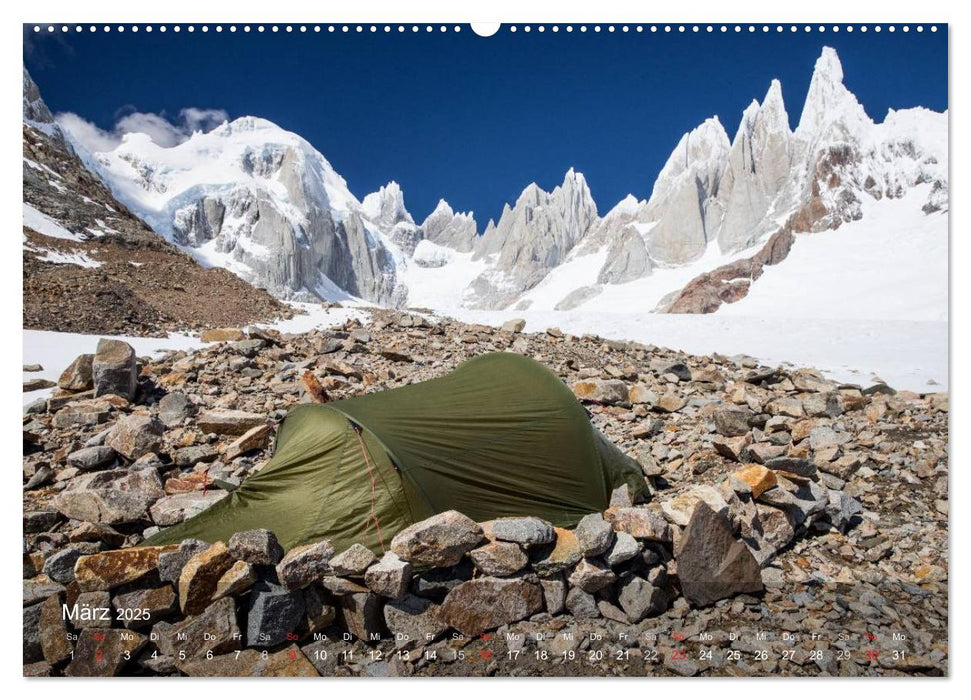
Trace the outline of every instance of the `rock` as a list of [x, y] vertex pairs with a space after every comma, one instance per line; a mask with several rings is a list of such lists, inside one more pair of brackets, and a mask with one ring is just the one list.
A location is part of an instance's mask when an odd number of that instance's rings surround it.
[[641, 405], [654, 406], [658, 400], [658, 396], [648, 385], [641, 383], [635, 383], [629, 387], [628, 392], [629, 402], [634, 405]]
[[464, 555], [479, 543], [482, 538], [482, 529], [476, 522], [456, 511], [452, 510], [437, 515], [403, 529], [392, 540], [390, 549], [403, 560], [418, 566], [448, 567], [459, 563]]
[[197, 658], [204, 658], [207, 652], [217, 655], [241, 649], [243, 637], [237, 622], [236, 603], [230, 598], [222, 598], [215, 602], [198, 615], [191, 616], [175, 624], [160, 622], [153, 627], [159, 652], [177, 658], [177, 665], [181, 666], [183, 653], [185, 661], [191, 661]]
[[103, 424], [108, 421], [111, 415], [111, 405], [105, 401], [99, 400], [79, 401], [69, 403], [58, 410], [53, 419], [53, 427], [60, 429], [68, 429], [80, 426], [90, 426]]
[[74, 602], [77, 609], [77, 613], [72, 621], [72, 625], [77, 629], [99, 628], [112, 627], [112, 615], [110, 594], [105, 591], [80, 592]]
[[498, 540], [518, 543], [522, 545], [539, 545], [552, 543], [556, 536], [552, 525], [546, 521], [535, 517], [507, 517], [494, 520], [490, 522], [492, 535]]
[[180, 392], [171, 392], [162, 397], [158, 405], [158, 416], [165, 426], [171, 428], [181, 426], [186, 419], [193, 415], [195, 407], [184, 393]]
[[173, 544], [164, 546], [142, 547], [108, 551], [80, 557], [75, 566], [75, 578], [82, 591], [107, 591], [132, 582], [157, 569], [160, 555], [178, 549]]
[[288, 590], [284, 587], [268, 581], [259, 581], [252, 587], [247, 604], [246, 646], [269, 647], [275, 646], [287, 640], [287, 634], [296, 629], [303, 619], [305, 611], [304, 597], [301, 591]]
[[728, 505], [720, 493], [713, 487], [705, 485], [695, 487], [691, 490], [678, 495], [661, 503], [661, 509], [668, 520], [673, 523], [682, 527], [687, 525], [699, 501], [704, 502], [718, 514], [728, 514]]
[[685, 406], [686, 402], [683, 397], [669, 391], [660, 397], [654, 407], [656, 410], [669, 413], [677, 412]]
[[797, 525], [803, 524], [813, 514], [823, 512], [829, 504], [829, 498], [827, 490], [815, 482], [809, 481], [799, 484], [779, 475], [777, 486], [764, 492], [759, 499], [763, 503], [787, 510]]
[[322, 587], [316, 584], [312, 584], [303, 589], [305, 607], [307, 631], [312, 634], [320, 631], [333, 624], [336, 618], [336, 609], [331, 603], [331, 599]]
[[168, 549], [160, 554], [158, 558], [158, 568], [160, 580], [172, 583], [177, 583], [185, 564], [195, 555], [209, 548], [209, 543], [195, 539], [188, 539], [182, 541], [177, 547]]
[[40, 636], [40, 625], [43, 609], [43, 602], [24, 608], [22, 621], [23, 657], [23, 663], [34, 663], [43, 659], [43, 653]]
[[731, 474], [731, 478], [744, 484], [745, 489], [739, 492], [746, 493], [751, 493], [753, 498], [757, 498], [766, 490], [776, 485], [777, 481], [775, 472], [763, 466], [754, 464], [750, 464], [738, 469]]
[[777, 472], [785, 472], [808, 478], [814, 477], [817, 471], [816, 465], [810, 461], [806, 459], [791, 457], [778, 457], [766, 461], [765, 466]]
[[726, 514], [713, 509], [703, 500], [699, 499], [682, 535], [676, 552], [677, 572], [683, 594], [692, 605], [700, 607], [739, 593], [752, 593], [761, 591], [763, 587], [758, 563], [745, 545], [734, 538], [731, 525]]
[[443, 599], [445, 595], [455, 587], [473, 577], [474, 570], [470, 559], [464, 558], [458, 565], [451, 567], [429, 569], [416, 576], [413, 581], [412, 590], [417, 595], [437, 599]]
[[779, 551], [789, 544], [795, 535], [793, 518], [784, 510], [761, 504], [756, 504], [757, 518], [751, 531], [751, 535], [746, 538], [746, 542], [749, 546], [760, 567], [764, 567], [771, 562]]
[[223, 542], [216, 542], [205, 550], [191, 557], [186, 563], [181, 572], [178, 584], [180, 609], [185, 613], [191, 615], [199, 614], [212, 602], [219, 580], [236, 562]]
[[617, 531], [613, 544], [605, 554], [605, 560], [609, 567], [615, 567], [636, 557], [641, 552], [641, 546], [633, 536], [623, 531]]
[[813, 417], [824, 417], [835, 418], [843, 414], [844, 410], [843, 403], [840, 395], [836, 390], [823, 393], [813, 393], [803, 399], [804, 410], [807, 415]]
[[119, 469], [94, 472], [75, 477], [67, 488], [53, 500], [54, 507], [68, 518], [111, 525], [146, 520], [148, 507], [165, 494], [156, 469], [140, 469], [133, 471]]
[[362, 544], [356, 543], [348, 549], [332, 558], [330, 564], [331, 570], [338, 576], [358, 576], [363, 574], [377, 559], [374, 553]]
[[91, 470], [111, 464], [116, 459], [116, 453], [111, 447], [103, 446], [94, 446], [92, 447], [86, 447], [69, 454], [66, 459], [67, 463], [72, 466], [82, 470]]
[[488, 576], [509, 576], [523, 569], [528, 563], [528, 558], [519, 545], [511, 542], [496, 541], [489, 543], [470, 552], [470, 557], [478, 570]]
[[619, 532], [623, 532], [635, 538], [663, 542], [671, 542], [671, 537], [669, 525], [660, 514], [648, 508], [640, 507], [621, 508], [614, 512], [612, 524], [614, 529]]
[[811, 449], [817, 451], [832, 447], [838, 447], [840, 443], [839, 437], [834, 429], [828, 426], [819, 426], [811, 429], [809, 436], [809, 441]]
[[393, 552], [386, 552], [380, 561], [371, 566], [365, 573], [365, 583], [373, 592], [386, 598], [394, 599], [401, 598], [407, 591], [411, 576], [411, 565], [403, 561]]
[[830, 522], [836, 529], [846, 533], [852, 523], [854, 518], [862, 513], [862, 506], [858, 501], [843, 491], [835, 490], [828, 490], [828, 504], [825, 511]]
[[319, 542], [304, 545], [291, 549], [276, 566], [276, 570], [279, 581], [288, 590], [298, 589], [320, 579], [328, 572], [330, 560], [334, 553], [334, 549], [329, 540], [323, 540]]
[[501, 330], [510, 333], [521, 333], [524, 329], [526, 325], [526, 321], [521, 318], [509, 319], [501, 325]]
[[41, 575], [34, 578], [23, 580], [23, 597], [22, 601], [24, 607], [32, 605], [41, 602], [50, 596], [65, 592], [65, 586], [52, 581], [45, 575]]
[[616, 579], [616, 575], [599, 559], [585, 559], [578, 564], [568, 578], [570, 585], [589, 593], [595, 593], [612, 584]]
[[394, 637], [396, 648], [412, 648], [426, 645], [440, 636], [448, 629], [448, 625], [441, 619], [440, 607], [431, 601], [408, 594], [398, 599], [390, 601], [385, 605], [383, 612], [386, 625]]
[[571, 388], [575, 396], [581, 401], [611, 405], [629, 405], [629, 395], [627, 385], [621, 380], [606, 380], [593, 379], [576, 382]]
[[194, 492], [170, 495], [162, 498], [152, 505], [149, 512], [156, 525], [166, 527], [180, 523], [210, 507], [228, 495], [225, 491], [214, 489], [207, 492]]
[[363, 640], [368, 640], [379, 638], [385, 630], [383, 615], [384, 599], [369, 591], [347, 594], [340, 597], [337, 612], [337, 622], [357, 638]]
[[112, 427], [105, 440], [105, 445], [130, 460], [136, 460], [146, 454], [160, 451], [164, 429], [164, 425], [156, 419], [147, 415], [134, 414], [121, 419]]
[[23, 518], [23, 529], [25, 533], [33, 533], [46, 531], [54, 527], [62, 518], [60, 512], [49, 510], [44, 510], [40, 511], [29, 511], [24, 513]]
[[167, 615], [177, 610], [177, 597], [171, 585], [165, 585], [155, 588], [138, 590], [118, 595], [112, 601], [115, 610], [141, 611], [145, 614], [136, 614], [121, 617], [124, 626], [133, 629], [139, 629], [150, 626]]
[[578, 588], [570, 588], [565, 599], [565, 607], [574, 617], [580, 620], [585, 619], [598, 619], [601, 615], [596, 600], [593, 595]]
[[77, 560], [82, 556], [82, 552], [78, 547], [68, 546], [47, 557], [43, 567], [43, 571], [48, 577], [57, 582], [62, 584], [66, 584], [74, 580], [75, 575], [74, 570]]
[[130, 630], [105, 628], [100, 630], [85, 629], [80, 633], [73, 659], [65, 670], [65, 675], [76, 677], [105, 677], [116, 676], [147, 642], [147, 637]]
[[577, 525], [574, 531], [584, 557], [593, 557], [602, 554], [610, 547], [613, 537], [613, 527], [598, 513], [585, 515]]
[[236, 328], [212, 328], [203, 330], [200, 337], [201, 342], [206, 343], [210, 343], [246, 340], [246, 335], [243, 330]]
[[212, 445], [194, 445], [175, 450], [172, 454], [172, 460], [176, 467], [183, 469], [189, 469], [197, 464], [211, 462], [219, 457], [219, 451]]
[[274, 566], [280, 562], [284, 555], [283, 549], [274, 533], [265, 529], [254, 529], [235, 533], [229, 539], [227, 543], [228, 552], [236, 559], [253, 564]]
[[212, 596], [214, 600], [224, 597], [234, 597], [247, 591], [258, 579], [255, 566], [243, 561], [237, 561], [221, 577]]
[[555, 544], [537, 549], [536, 553], [532, 560], [532, 568], [541, 576], [547, 576], [559, 573], [579, 562], [582, 557], [582, 552], [577, 538], [573, 531], [560, 528], [553, 528], [556, 537]]
[[766, 411], [773, 415], [778, 415], [796, 418], [802, 418], [805, 414], [802, 402], [798, 399], [786, 397], [782, 397], [773, 400], [766, 405]]
[[666, 610], [668, 602], [668, 595], [664, 589], [654, 585], [639, 576], [631, 576], [620, 585], [617, 599], [620, 606], [629, 619], [631, 623], [637, 623], [647, 617], [659, 615]]
[[26, 373], [40, 372], [43, 371], [43, 366], [39, 364], [22, 364], [22, 371]]
[[716, 427], [716, 431], [721, 435], [728, 437], [732, 437], [741, 436], [747, 434], [750, 428], [749, 422], [753, 416], [752, 412], [746, 408], [732, 405], [727, 405], [716, 408], [713, 414], [713, 419]]
[[56, 384], [49, 380], [41, 378], [34, 378], [23, 381], [23, 388], [22, 390], [24, 393], [29, 392], [46, 389], [56, 386]]
[[506, 579], [490, 577], [483, 577], [460, 584], [447, 595], [441, 607], [441, 616], [445, 623], [467, 636], [476, 636], [487, 630], [524, 619], [542, 610], [542, 591], [539, 585], [522, 579]]
[[224, 454], [225, 459], [232, 460], [247, 453], [252, 451], [265, 449], [268, 447], [273, 430], [269, 424], [255, 426], [246, 432], [227, 447]]
[[730, 460], [737, 462], [741, 462], [746, 461], [748, 447], [751, 443], [751, 436], [747, 434], [742, 436], [727, 438], [713, 439], [712, 444], [717, 453]]
[[221, 409], [212, 409], [200, 414], [197, 418], [196, 422], [199, 428], [208, 433], [242, 436], [252, 429], [267, 424], [266, 416], [239, 410]]
[[[74, 650], [69, 635], [62, 611], [62, 596], [54, 595], [46, 599], [40, 606], [37, 630], [39, 644], [44, 660], [53, 665], [57, 665], [69, 658]], [[24, 653], [25, 661], [28, 655]]]
[[562, 612], [565, 607], [567, 585], [560, 579], [541, 579], [540, 583], [543, 593], [544, 606], [547, 612], [551, 615], [556, 615]]
[[129, 400], [134, 398], [137, 388], [137, 367], [135, 351], [129, 344], [119, 340], [101, 339], [98, 343], [95, 355], [92, 361], [92, 370], [94, 393], [95, 397], [111, 394], [117, 395]]
[[80, 392], [89, 390], [94, 388], [93, 377], [93, 368], [92, 366], [94, 355], [90, 354], [80, 354], [62, 373], [57, 382], [57, 386], [66, 391], [75, 392]]

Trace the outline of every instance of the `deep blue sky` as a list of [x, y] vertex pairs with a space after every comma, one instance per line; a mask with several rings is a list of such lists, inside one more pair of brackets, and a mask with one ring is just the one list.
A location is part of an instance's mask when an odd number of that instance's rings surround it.
[[793, 127], [798, 120], [815, 61], [823, 45], [836, 47], [844, 66], [845, 82], [875, 119], [882, 120], [888, 109], [922, 105], [939, 111], [947, 108], [947, 28], [932, 32], [776, 33], [624, 33], [508, 32], [481, 39], [465, 25], [460, 33], [312, 33], [172, 32], [35, 34], [25, 29], [25, 61], [52, 111], [71, 111], [107, 129], [126, 108], [175, 116], [182, 107], [222, 108], [233, 118], [246, 115], [262, 116], [305, 137], [328, 158], [359, 198], [393, 178], [403, 185], [408, 208], [419, 223], [443, 196], [458, 210], [474, 210], [480, 229], [532, 181], [550, 190], [571, 165], [585, 174], [602, 213], [630, 192], [645, 199], [661, 167], [682, 134], [715, 113], [733, 137], [743, 109], [753, 98], [762, 99], [771, 78], [779, 78]]

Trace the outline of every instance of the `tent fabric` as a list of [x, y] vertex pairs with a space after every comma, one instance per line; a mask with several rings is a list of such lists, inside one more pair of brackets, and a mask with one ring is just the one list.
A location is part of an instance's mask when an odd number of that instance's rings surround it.
[[272, 461], [211, 508], [144, 541], [146, 545], [177, 543], [189, 537], [208, 541], [225, 540], [235, 532], [258, 527], [273, 530], [285, 548], [329, 538], [339, 552], [358, 541], [376, 552], [386, 550], [393, 535], [408, 525], [452, 508], [480, 522], [503, 516], [533, 515], [568, 528], [585, 515], [606, 509], [612, 490], [625, 483], [634, 495], [645, 487], [639, 467], [596, 430], [572, 393], [553, 372], [530, 358], [510, 353], [493, 353], [470, 359], [445, 377], [323, 405], [303, 404], [290, 411], [280, 428]]

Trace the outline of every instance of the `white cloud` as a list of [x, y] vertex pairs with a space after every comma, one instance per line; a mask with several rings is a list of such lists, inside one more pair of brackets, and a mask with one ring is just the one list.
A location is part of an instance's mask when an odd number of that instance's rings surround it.
[[180, 144], [197, 131], [208, 132], [228, 119], [226, 110], [189, 107], [180, 110], [178, 121], [174, 123], [161, 114], [133, 111], [119, 118], [110, 130], [103, 129], [74, 113], [68, 112], [56, 114], [56, 121], [72, 140], [89, 152], [94, 153], [114, 150], [121, 142], [126, 133], [143, 133], [149, 136], [153, 142], [162, 147], [167, 148]]

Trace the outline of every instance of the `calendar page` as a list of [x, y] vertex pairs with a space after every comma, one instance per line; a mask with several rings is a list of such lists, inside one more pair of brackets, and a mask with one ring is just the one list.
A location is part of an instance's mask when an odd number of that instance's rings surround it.
[[82, 677], [877, 677], [949, 675], [949, 551], [949, 168], [947, 23], [504, 23], [227, 23], [28, 23], [23, 25], [23, 460], [23, 675]]

